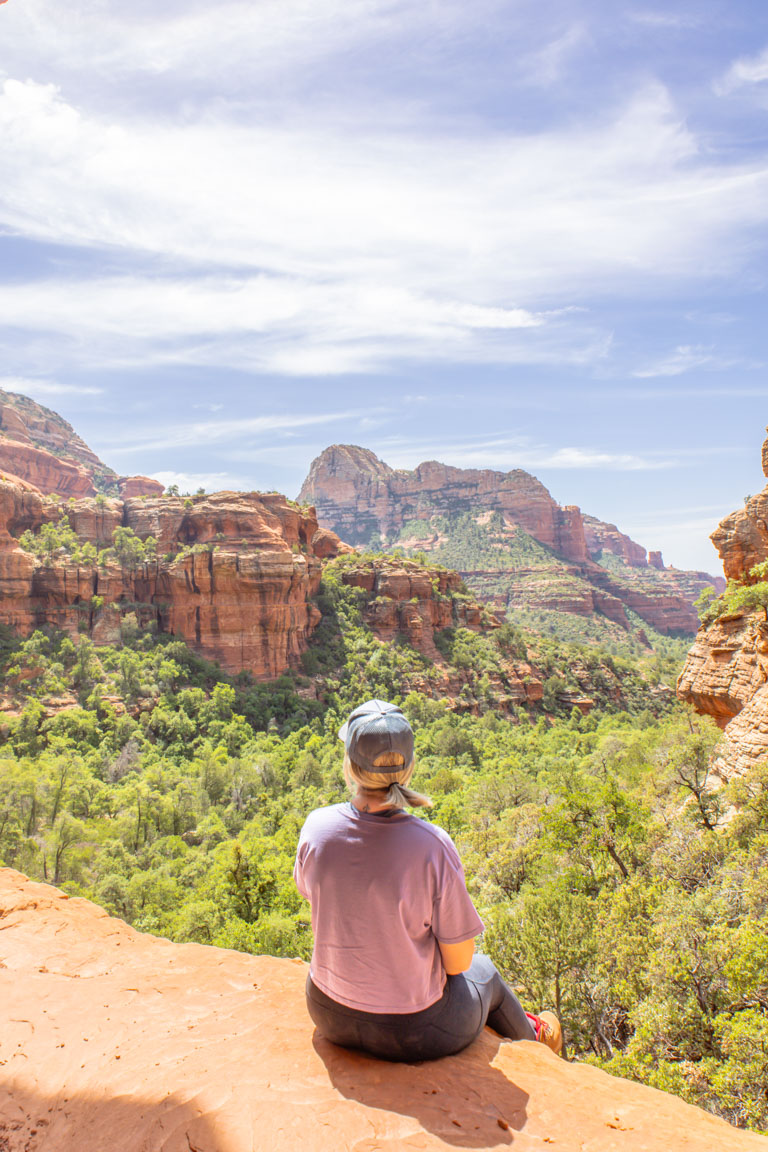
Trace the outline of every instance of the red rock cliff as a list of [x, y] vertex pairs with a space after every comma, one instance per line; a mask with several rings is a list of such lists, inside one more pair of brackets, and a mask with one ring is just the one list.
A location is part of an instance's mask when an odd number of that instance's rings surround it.
[[569, 559], [581, 561], [587, 558], [582, 519], [578, 507], [561, 508], [537, 479], [520, 469], [505, 473], [488, 470], [458, 469], [433, 461], [422, 463], [412, 472], [392, 469], [368, 450], [351, 445], [335, 445], [325, 450], [312, 464], [298, 499], [315, 505], [320, 523], [331, 528], [343, 539], [352, 544], [366, 544], [375, 533], [387, 537], [399, 531], [407, 521], [425, 519], [442, 509], [449, 511], [480, 509], [499, 511], [542, 543]]
[[[587, 616], [597, 612], [628, 628], [627, 608], [663, 633], [695, 632], [698, 621], [692, 602], [713, 579], [706, 574], [648, 567], [647, 551], [613, 526], [583, 515], [576, 505], [559, 506], [536, 478], [521, 470], [505, 473], [488, 470], [464, 470], [429, 461], [412, 471], [394, 470], [365, 448], [339, 444], [326, 449], [312, 465], [299, 497], [316, 505], [319, 522], [353, 544], [366, 544], [377, 535], [391, 543], [407, 524], [414, 532], [404, 546], [438, 552], [452, 530], [439, 528], [440, 517], [470, 512], [478, 526], [486, 524], [496, 514], [501, 517], [500, 537], [512, 537], [519, 527], [554, 554], [549, 566], [539, 559], [534, 570], [517, 561], [505, 576], [503, 601], [498, 594], [500, 568], [494, 557], [488, 570], [463, 565], [452, 556], [449, 562], [457, 567], [477, 596], [490, 598], [498, 607], [547, 609]], [[607, 552], [622, 560], [621, 572], [610, 574], [594, 560]], [[423, 539], [419, 534], [419, 524], [424, 524]]]
[[714, 1152], [767, 1152], [767, 1139], [740, 1130], [674, 1097], [581, 1065], [569, 1064], [536, 1042], [506, 1043], [488, 1030], [460, 1055], [420, 1065], [387, 1064], [331, 1045], [314, 1030], [303, 1001], [307, 964], [190, 944], [178, 945], [140, 933], [91, 904], [5, 869], [0, 870], [0, 918], [3, 962], [0, 966], [0, 1147], [9, 1152], [294, 1152], [434, 1150], [465, 1148], [538, 1152], [542, 1147], [593, 1152]]
[[[743, 774], [768, 754], [768, 624], [765, 610], [741, 611], [723, 616], [707, 627], [700, 628], [678, 682], [678, 695], [701, 712], [712, 716], [723, 730], [723, 748], [714, 765], [716, 773], [726, 779]], [[749, 569], [768, 558], [768, 484], [759, 495], [749, 498], [744, 508], [726, 516], [710, 537], [718, 548], [727, 578], [744, 583], [754, 582]], [[766, 439], [762, 451], [763, 472], [768, 477], [768, 443]]]
[[71, 425], [55, 412], [25, 396], [0, 390], [0, 470], [32, 484], [44, 493], [78, 497], [92, 495], [99, 491], [127, 496], [162, 493], [163, 485], [146, 477], [118, 477], [114, 471], [106, 466], [75, 432]]
[[[321, 615], [312, 601], [320, 580], [320, 561], [313, 548], [318, 529], [313, 510], [300, 510], [277, 494], [223, 493], [189, 499], [162, 497], [111, 500], [101, 497], [63, 502], [47, 500], [28, 486], [0, 481], [0, 621], [26, 635], [45, 623], [73, 633], [86, 629], [97, 643], [119, 642], [121, 616], [134, 610], [143, 623], [154, 620], [160, 631], [178, 634], [196, 650], [233, 673], [247, 668], [258, 678], [274, 678], [299, 659]], [[115, 527], [130, 528], [142, 540], [152, 535], [157, 541], [157, 557], [135, 561], [106, 557], [101, 562], [79, 558], [63, 550], [42, 558], [22, 549], [17, 538], [27, 529], [35, 532], [45, 520], [57, 522], [65, 514], [80, 540], [101, 549], [111, 545]], [[322, 555], [333, 554], [333, 539], [329, 533], [319, 533]]]

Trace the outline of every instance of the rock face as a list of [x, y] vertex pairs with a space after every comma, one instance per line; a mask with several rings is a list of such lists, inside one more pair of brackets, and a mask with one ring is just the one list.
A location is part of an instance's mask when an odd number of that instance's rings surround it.
[[421, 464], [412, 472], [392, 469], [368, 450], [351, 445], [336, 445], [327, 449], [313, 462], [298, 499], [316, 506], [319, 523], [332, 528], [341, 538], [353, 545], [367, 544], [373, 535], [388, 537], [401, 530], [408, 520], [428, 519], [427, 512], [484, 509], [499, 511], [543, 543], [568, 559], [582, 561], [587, 559], [582, 519], [578, 508], [559, 506], [536, 478], [521, 470], [503, 473], [486, 470], [467, 470], [454, 468], [432, 461]]
[[629, 565], [633, 567], [645, 567], [649, 562], [645, 549], [626, 535], [620, 532], [616, 525], [605, 523], [592, 516], [583, 516], [584, 528], [588, 552], [592, 556], [603, 551], [607, 551], [622, 559]]
[[25, 396], [0, 390], [0, 470], [32, 484], [42, 493], [78, 497], [94, 495], [99, 491], [124, 497], [161, 494], [164, 488], [159, 482], [146, 477], [120, 477], [100, 460], [62, 417]]
[[[694, 633], [699, 622], [692, 602], [714, 579], [707, 574], [665, 569], [658, 552], [650, 565], [646, 550], [612, 525], [582, 514], [576, 506], [559, 506], [538, 479], [523, 471], [464, 470], [428, 461], [411, 472], [392, 469], [368, 450], [347, 444], [327, 448], [313, 463], [299, 498], [315, 504], [319, 522], [353, 545], [365, 545], [378, 537], [412, 551], [423, 550], [460, 571], [475, 594], [502, 608], [534, 608], [590, 616], [598, 612], [624, 628], [630, 627], [627, 609], [663, 633]], [[502, 566], [498, 558], [520, 529], [550, 552], [550, 564], [538, 557], [535, 569], [522, 558], [510, 562], [500, 581]], [[479, 565], [475, 543], [455, 544], [455, 518], [468, 515], [479, 530], [495, 521], [495, 536], [485, 557], [488, 567]], [[595, 562], [611, 556], [622, 563], [618, 567]], [[448, 545], [451, 555], [441, 555]]]
[[411, 561], [390, 561], [384, 559], [348, 564], [342, 569], [341, 578], [345, 585], [362, 589], [369, 595], [363, 610], [364, 621], [379, 639], [389, 641], [402, 634], [411, 645], [431, 659], [439, 659], [439, 654], [434, 642], [434, 632], [449, 627], [463, 627], [478, 630], [482, 627], [498, 627], [501, 622], [468, 596], [460, 596], [462, 582], [459, 574], [450, 570], [425, 568]]
[[[273, 679], [299, 660], [321, 615], [312, 600], [320, 581], [320, 561], [312, 546], [319, 529], [313, 512], [296, 508], [278, 494], [224, 493], [184, 500], [177, 497], [134, 498], [123, 501], [98, 497], [64, 502], [47, 499], [28, 486], [0, 481], [0, 622], [26, 635], [45, 623], [74, 634], [84, 630], [98, 643], [119, 643], [121, 618], [132, 611], [143, 625], [153, 620], [159, 631], [177, 634], [208, 659], [217, 660], [230, 673], [248, 669], [259, 679]], [[157, 542], [156, 558], [107, 556], [98, 561], [60, 550], [44, 558], [22, 548], [17, 538], [26, 530], [36, 532], [44, 522], [57, 522], [65, 514], [80, 543], [109, 548], [115, 527], [130, 528], [141, 541], [152, 535]], [[333, 535], [321, 534], [323, 555], [333, 555]]]
[[[678, 681], [678, 695], [702, 713], [711, 715], [723, 730], [722, 752], [714, 764], [715, 772], [726, 780], [743, 774], [768, 754], [768, 623], [765, 610], [724, 615], [707, 627], [701, 628]], [[746, 583], [754, 582], [749, 569], [768, 558], [768, 531], [764, 517], [768, 517], [768, 489], [767, 485], [760, 494], [750, 498], [743, 509], [733, 513], [722, 521], [711, 537], [719, 550], [727, 578]], [[763, 472], [768, 475], [768, 443], [766, 439], [762, 449]]]
[[596, 1068], [567, 1063], [536, 1042], [506, 1043], [488, 1030], [460, 1055], [420, 1065], [388, 1064], [329, 1044], [315, 1030], [303, 1004], [307, 965], [191, 944], [177, 945], [138, 932], [92, 905], [5, 869], [0, 870], [0, 918], [3, 962], [0, 973], [0, 1146], [8, 1152], [251, 1152], [255, 1148], [278, 1152], [317, 1152], [476, 1148], [533, 1152], [544, 1146], [594, 1152], [662, 1152], [682, 1146], [689, 1152], [766, 1152], [768, 1139], [740, 1130], [667, 1094], [609, 1076]]

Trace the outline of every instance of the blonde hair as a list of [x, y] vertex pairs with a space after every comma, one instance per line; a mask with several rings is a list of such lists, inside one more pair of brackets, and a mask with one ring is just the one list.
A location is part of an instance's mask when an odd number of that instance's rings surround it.
[[344, 759], [344, 773], [347, 784], [354, 793], [359, 787], [364, 791], [386, 792], [385, 802], [391, 807], [403, 809], [406, 805], [413, 807], [422, 807], [431, 806], [432, 802], [430, 798], [407, 787], [413, 774], [415, 763], [414, 758], [406, 766], [403, 754], [395, 752], [386, 752], [379, 755], [373, 762], [374, 767], [402, 767], [398, 773], [372, 773], [352, 761], [346, 752]]

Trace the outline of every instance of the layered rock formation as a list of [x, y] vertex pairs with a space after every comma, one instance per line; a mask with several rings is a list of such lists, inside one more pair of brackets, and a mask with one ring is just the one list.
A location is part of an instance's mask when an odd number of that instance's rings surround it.
[[[153, 621], [159, 631], [177, 634], [208, 659], [219, 661], [228, 672], [248, 669], [258, 678], [272, 679], [299, 660], [321, 615], [312, 601], [320, 581], [320, 562], [312, 543], [318, 537], [324, 557], [334, 552], [334, 537], [319, 532], [313, 512], [299, 509], [278, 494], [222, 493], [184, 500], [177, 497], [134, 498], [122, 501], [101, 496], [64, 502], [47, 499], [29, 486], [0, 480], [0, 622], [26, 635], [46, 623], [74, 634], [84, 630], [98, 643], [119, 642], [121, 618], [132, 611], [143, 625]], [[140, 541], [154, 537], [157, 551], [138, 548], [136, 556], [109, 551], [98, 560], [86, 553], [59, 548], [44, 556], [24, 549], [18, 539], [26, 531], [36, 533], [45, 522], [57, 522], [65, 514], [80, 543], [108, 550], [116, 527], [130, 529]]]
[[0, 471], [34, 485], [42, 493], [78, 497], [94, 495], [99, 491], [129, 496], [162, 493], [163, 485], [146, 477], [119, 477], [98, 458], [62, 417], [25, 396], [0, 390]]
[[410, 561], [388, 561], [384, 559], [347, 563], [341, 570], [342, 584], [363, 589], [368, 595], [363, 610], [364, 621], [379, 639], [389, 641], [402, 634], [413, 647], [432, 659], [440, 658], [434, 642], [435, 632], [448, 627], [465, 627], [474, 629], [498, 627], [501, 622], [469, 597], [462, 594], [462, 582], [458, 573], [444, 569], [427, 568]]
[[[348, 557], [337, 568], [342, 585], [361, 590], [360, 605], [363, 622], [382, 642], [391, 642], [401, 637], [434, 664], [424, 676], [402, 676], [402, 692], [414, 690], [449, 701], [455, 711], [479, 710], [479, 705], [461, 694], [472, 678], [445, 660], [435, 641], [435, 634], [443, 629], [460, 628], [483, 632], [499, 628], [501, 620], [467, 593], [457, 572], [402, 559]], [[528, 661], [507, 659], [499, 655], [497, 667], [490, 667], [486, 673], [496, 708], [502, 712], [511, 712], [518, 706], [526, 706], [540, 701], [543, 694], [542, 681]]]
[[[678, 695], [704, 714], [712, 716], [723, 730], [723, 748], [714, 765], [715, 772], [725, 780], [741, 775], [768, 755], [768, 615], [763, 608], [753, 612], [741, 611], [724, 615], [699, 631], [678, 682]], [[720, 554], [727, 577], [744, 584], [755, 583], [749, 570], [768, 558], [768, 484], [759, 495], [750, 498], [743, 508], [725, 518], [711, 536]], [[768, 438], [762, 448], [763, 473], [768, 478]]]
[[0, 968], [0, 1146], [7, 1152], [251, 1152], [255, 1148], [278, 1152], [317, 1152], [476, 1148], [533, 1152], [544, 1146], [594, 1152], [662, 1152], [682, 1146], [689, 1152], [766, 1152], [768, 1139], [742, 1131], [674, 1097], [559, 1058], [536, 1042], [506, 1043], [488, 1030], [460, 1055], [420, 1065], [389, 1064], [332, 1046], [315, 1031], [304, 1005], [305, 964], [190, 944], [178, 945], [140, 933], [88, 903], [4, 869], [0, 871], [0, 921], [3, 959]]
[[312, 464], [298, 499], [315, 505], [320, 523], [332, 528], [341, 538], [353, 545], [367, 544], [372, 536], [393, 537], [411, 520], [428, 520], [435, 512], [479, 509], [498, 511], [568, 560], [585, 561], [587, 556], [582, 518], [577, 507], [560, 507], [538, 479], [519, 469], [505, 474], [488, 470], [458, 469], [432, 461], [421, 464], [412, 472], [392, 469], [368, 450], [350, 445], [335, 445], [325, 450]]
[[[629, 624], [627, 609], [663, 633], [694, 633], [699, 623], [692, 602], [714, 579], [707, 574], [665, 569], [658, 552], [650, 565], [646, 550], [612, 525], [587, 516], [574, 506], [560, 507], [536, 478], [521, 470], [504, 473], [487, 470], [463, 470], [428, 461], [412, 471], [394, 470], [369, 451], [355, 446], [337, 445], [327, 449], [314, 461], [299, 497], [316, 506], [319, 522], [353, 544], [362, 546], [379, 537], [412, 552], [422, 550], [458, 569], [476, 595], [492, 600], [499, 607], [542, 609], [590, 616], [598, 612], [625, 629]], [[485, 549], [488, 568], [477, 563], [475, 546], [456, 545], [456, 519], [468, 515], [480, 530], [494, 522], [494, 534]], [[510, 561], [505, 569], [499, 557], [521, 530], [549, 551], [550, 561], [531, 566], [523, 560]], [[595, 562], [606, 556], [616, 558], [612, 566]], [[450, 557], [442, 555], [451, 546]]]

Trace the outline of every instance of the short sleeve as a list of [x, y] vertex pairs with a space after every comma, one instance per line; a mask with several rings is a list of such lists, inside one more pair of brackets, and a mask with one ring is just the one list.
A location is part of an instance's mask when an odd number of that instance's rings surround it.
[[307, 852], [307, 843], [302, 839], [299, 843], [293, 873], [293, 877], [297, 888], [300, 894], [306, 899], [310, 900], [304, 877], [304, 862]]
[[443, 846], [444, 851], [439, 876], [439, 889], [433, 904], [432, 932], [439, 942], [449, 944], [462, 942], [483, 933], [484, 925], [477, 912], [467, 891], [463, 869], [457, 853], [452, 844]]

